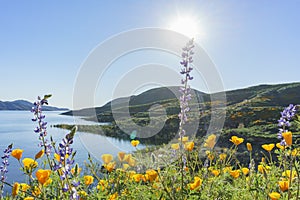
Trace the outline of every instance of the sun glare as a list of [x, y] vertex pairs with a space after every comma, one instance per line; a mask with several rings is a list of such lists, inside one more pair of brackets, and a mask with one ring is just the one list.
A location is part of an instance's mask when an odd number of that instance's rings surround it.
[[169, 29], [185, 35], [188, 37], [192, 38], [197, 37], [195, 36], [199, 34], [199, 32], [197, 20], [191, 17], [179, 17], [171, 23], [169, 27]]

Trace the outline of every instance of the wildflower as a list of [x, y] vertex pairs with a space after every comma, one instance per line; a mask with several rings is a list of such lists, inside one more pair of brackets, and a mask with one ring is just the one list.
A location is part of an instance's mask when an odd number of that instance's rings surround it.
[[82, 190], [77, 193], [82, 197], [86, 197], [87, 195], [88, 194], [84, 191]]
[[129, 164], [123, 164], [123, 170], [127, 170], [130, 166]]
[[269, 152], [275, 147], [275, 144], [266, 144], [262, 145], [262, 148]]
[[24, 200], [34, 200], [34, 197], [25, 197]]
[[243, 143], [244, 139], [242, 138], [240, 138], [236, 136], [232, 136], [230, 140], [233, 144], [234, 142], [234, 145], [238, 146], [239, 144]]
[[116, 164], [114, 163], [116, 162], [111, 162], [107, 164], [104, 164], [105, 169], [109, 172], [112, 172], [114, 169]]
[[41, 141], [39, 145], [39, 146], [43, 147], [47, 155], [49, 156], [51, 152], [51, 147], [52, 149], [51, 143], [46, 139], [45, 138], [47, 135], [47, 122], [44, 121], [45, 117], [42, 112], [42, 106], [46, 104], [47, 106], [48, 104], [48, 98], [52, 97], [50, 96], [52, 95], [45, 95], [44, 98], [38, 97], [37, 101], [35, 103], [34, 101], [34, 106], [31, 111], [34, 115], [34, 117], [32, 120], [32, 121], [36, 121], [38, 122], [38, 126], [34, 129], [34, 132], [39, 134], [39, 140]]
[[116, 200], [118, 197], [118, 193], [117, 192], [109, 196], [108, 200]]
[[202, 182], [201, 178], [196, 176], [194, 178], [194, 182], [189, 184], [190, 185], [190, 189], [193, 190], [194, 190], [201, 186]]
[[232, 169], [232, 167], [225, 167], [223, 170], [224, 173], [230, 172]]
[[220, 170], [211, 170], [211, 172], [214, 176], [218, 176], [220, 174]]
[[18, 149], [14, 149], [13, 151], [12, 149], [11, 155], [18, 160], [20, 160], [22, 158], [22, 154], [24, 150]]
[[250, 153], [252, 151], [252, 147], [251, 143], [247, 143], [246, 145], [247, 147], [247, 149]]
[[40, 150], [35, 156], [35, 160], [36, 160], [40, 158], [44, 155], [44, 149]]
[[268, 194], [271, 199], [272, 200], [277, 200], [282, 196], [280, 194], [276, 192], [273, 192]]
[[179, 147], [179, 143], [174, 143], [176, 144], [171, 144], [171, 148], [174, 150], [178, 150], [180, 146]]
[[209, 136], [208, 137], [205, 142], [204, 147], [207, 147], [212, 149], [215, 145], [216, 143], [216, 136], [217, 135], [213, 134]]
[[220, 160], [225, 160], [227, 156], [227, 154], [223, 153], [219, 155]]
[[50, 176], [51, 172], [51, 170], [47, 170], [39, 169], [36, 173], [37, 180], [43, 185], [47, 182]]
[[241, 169], [243, 173], [245, 176], [248, 175], [250, 170], [249, 169], [244, 167], [244, 168]]
[[287, 146], [291, 146], [292, 144], [292, 132], [289, 131], [287, 132], [282, 133], [282, 137], [283, 137], [285, 142]]
[[276, 143], [276, 147], [279, 149], [284, 150], [285, 148], [286, 147], [280, 144], [281, 143]]
[[123, 161], [125, 156], [125, 152], [118, 152], [118, 158], [121, 163]]
[[146, 171], [146, 175], [148, 175], [148, 180], [151, 182], [155, 180], [157, 178], [158, 174], [155, 170], [151, 169], [150, 169]]
[[179, 138], [178, 139], [180, 142], [182, 138], [182, 142], [184, 145], [187, 141], [188, 143], [189, 137], [187, 136], [183, 136], [185, 137]]
[[12, 146], [14, 145], [10, 144], [3, 152], [4, 152], [4, 155], [1, 157], [2, 161], [2, 165], [0, 167], [0, 198], [1, 200], [4, 186], [3, 182], [6, 180], [6, 175], [5, 175], [8, 171], [7, 166], [8, 168], [9, 163], [8, 162], [9, 156], [10, 158], [10, 154], [12, 151]]
[[258, 171], [262, 173], [266, 173], [272, 168], [270, 166], [266, 165], [258, 165]]
[[132, 146], [135, 147], [141, 142], [138, 140], [132, 140], [131, 143]]
[[104, 191], [107, 186], [108, 186], [108, 182], [105, 180], [101, 180], [98, 182], [97, 189], [103, 191]]
[[279, 181], [278, 184], [281, 191], [283, 192], [289, 189], [289, 181]]
[[113, 159], [113, 156], [110, 154], [103, 154], [101, 157], [104, 163], [106, 164], [110, 163]]
[[132, 177], [133, 180], [138, 183], [139, 182], [142, 180], [143, 176], [142, 174], [134, 174]]
[[212, 154], [210, 151], [206, 151], [206, 156], [207, 154], [208, 159], [212, 161], [214, 158], [213, 152]]
[[12, 189], [12, 196], [14, 197], [18, 194], [20, 186], [18, 182], [15, 182]]
[[38, 165], [38, 163], [34, 160], [30, 158], [24, 158], [22, 161], [24, 165], [25, 169], [29, 171], [37, 167]]
[[20, 189], [22, 192], [26, 192], [30, 187], [28, 184], [24, 183], [20, 183], [19, 186], [20, 184]]
[[194, 147], [194, 142], [187, 142], [185, 145], [185, 149], [188, 151], [192, 151]]
[[282, 174], [282, 176], [287, 177], [290, 179], [291, 177], [293, 179], [297, 177], [297, 172], [295, 171], [290, 172], [292, 171], [290, 170], [285, 170]]
[[289, 105], [289, 106], [284, 109], [281, 113], [281, 117], [280, 118], [278, 121], [278, 125], [280, 128], [279, 127], [278, 139], [281, 139], [281, 145], [285, 146], [291, 146], [292, 144], [292, 140], [291, 133], [287, 135], [286, 136], [289, 141], [289, 145], [287, 145], [285, 138], [283, 137], [283, 133], [288, 132], [287, 127], [290, 127], [290, 121], [295, 115], [297, 110], [297, 106], [292, 104]]
[[41, 190], [38, 188], [40, 187], [34, 186], [32, 193], [33, 196], [39, 196], [41, 194]]
[[230, 170], [230, 175], [234, 178], [238, 178], [240, 175], [240, 170], [232, 170], [231, 172]]
[[52, 179], [51, 178], [47, 178], [49, 179], [44, 183], [44, 186], [46, 186], [52, 183]]
[[84, 181], [85, 185], [91, 185], [93, 183], [94, 179], [94, 177], [89, 175], [85, 175], [87, 176], [84, 176]]
[[180, 99], [180, 112], [178, 116], [180, 120], [179, 125], [179, 135], [181, 139], [185, 134], [184, 125], [187, 121], [188, 120], [187, 115], [187, 113], [190, 109], [188, 103], [191, 99], [191, 95], [190, 92], [191, 90], [189, 84], [188, 86], [188, 81], [193, 79], [193, 78], [190, 74], [190, 72], [194, 69], [189, 65], [193, 62], [192, 55], [195, 53], [191, 50], [194, 48], [193, 39], [186, 44], [186, 45], [183, 49], [182, 57], [182, 61], [179, 63], [183, 66], [180, 73], [185, 77], [181, 80], [183, 87], [180, 87], [180, 90], [179, 90], [181, 94]]

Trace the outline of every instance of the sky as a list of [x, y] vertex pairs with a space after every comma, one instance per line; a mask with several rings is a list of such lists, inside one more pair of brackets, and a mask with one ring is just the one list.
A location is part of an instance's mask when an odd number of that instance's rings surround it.
[[[34, 101], [37, 96], [51, 93], [53, 96], [50, 100], [50, 104], [54, 106], [73, 108], [73, 93], [78, 75], [83, 64], [92, 51], [100, 44], [112, 37], [125, 31], [149, 27], [168, 28], [183, 16], [190, 16], [195, 22], [198, 33], [193, 36], [196, 42], [204, 49], [215, 65], [221, 77], [225, 90], [229, 90], [261, 84], [271, 84], [295, 82], [299, 82], [300, 66], [300, 16], [299, 12], [300, 2], [296, 0], [282, 1], [276, 0], [272, 1], [262, 0], [246, 1], [232, 0], [222, 1], [218, 0], [196, 1], [149, 1], [143, 0], [113, 1], [40, 1], [36, 0], [20, 1], [0, 1], [0, 66], [1, 74], [0, 83], [1, 87], [0, 100], [5, 101], [20, 99]], [[112, 98], [111, 93], [114, 89], [114, 83], [130, 70], [130, 67], [135, 67], [144, 63], [159, 63], [180, 69], [176, 58], [166, 54], [148, 50], [124, 56], [112, 64], [105, 77], [101, 78], [95, 88], [95, 96], [85, 98], [95, 98], [95, 105], [102, 105]], [[192, 87], [205, 91], [200, 82], [195, 81]], [[141, 85], [135, 92], [141, 92], [152, 87], [145, 87]]]

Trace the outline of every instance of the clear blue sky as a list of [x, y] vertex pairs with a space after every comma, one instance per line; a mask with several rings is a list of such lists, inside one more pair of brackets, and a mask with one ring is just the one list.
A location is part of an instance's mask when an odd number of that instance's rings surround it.
[[[204, 33], [202, 38], [195, 38], [207, 52], [216, 65], [222, 77], [225, 89], [235, 89], [265, 83], [298, 82], [300, 74], [300, 16], [299, 12], [300, 2], [296, 0], [282, 1], [269, 1], [265, 0], [249, 1], [232, 0], [222, 1], [209, 0], [205, 1], [148, 1], [144, 0], [126, 1], [30, 1], [0, 1], [0, 62], [1, 76], [0, 81], [1, 87], [0, 100], [6, 100], [25, 99], [33, 101], [37, 95], [52, 93], [51, 105], [71, 108], [74, 83], [81, 64], [88, 55], [97, 45], [113, 35], [135, 28], [152, 27], [158, 27], [165, 28], [176, 15], [192, 15], [199, 20], [199, 28]], [[109, 97], [103, 94], [97, 96], [99, 104], [109, 101]]]

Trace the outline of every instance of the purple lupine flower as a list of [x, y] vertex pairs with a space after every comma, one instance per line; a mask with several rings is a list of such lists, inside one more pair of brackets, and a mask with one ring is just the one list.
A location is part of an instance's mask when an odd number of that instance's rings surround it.
[[[56, 152], [60, 157], [60, 161], [57, 163], [55, 163], [53, 168], [55, 171], [60, 169], [61, 171], [60, 179], [63, 181], [67, 179], [71, 176], [71, 172], [72, 166], [75, 162], [71, 155], [72, 155], [74, 149], [69, 146], [73, 143], [73, 139], [77, 129], [76, 125], [71, 131], [70, 133], [65, 136], [59, 144], [58, 148]], [[64, 185], [63, 190], [65, 192], [71, 190], [72, 194], [71, 197], [73, 198], [70, 199], [78, 199], [73, 197], [77, 195], [77, 190], [75, 193], [76, 187], [81, 183], [77, 182], [73, 182], [69, 186], [67, 181]], [[66, 156], [68, 155], [69, 157]]]
[[277, 135], [279, 140], [280, 138], [281, 140], [280, 144], [284, 146], [286, 146], [286, 143], [283, 137], [282, 138], [282, 133], [287, 132], [288, 132], [288, 129], [286, 128], [291, 126], [290, 121], [296, 114], [297, 110], [297, 106], [292, 104], [289, 105], [289, 106], [284, 109], [281, 113], [281, 116], [279, 120], [278, 121], [279, 131]]
[[188, 86], [188, 81], [193, 79], [193, 78], [190, 74], [190, 72], [194, 69], [189, 65], [193, 62], [192, 55], [195, 53], [191, 50], [194, 48], [193, 39], [186, 44], [186, 46], [182, 49], [183, 51], [182, 56], [182, 60], [180, 63], [182, 67], [180, 73], [185, 77], [181, 80], [181, 84], [184, 86], [179, 88], [179, 90], [181, 94], [180, 101], [180, 108], [181, 110], [178, 116], [180, 120], [179, 127], [179, 135], [181, 139], [185, 134], [185, 129], [184, 131], [183, 126], [187, 121], [188, 120], [187, 113], [190, 109], [188, 103], [191, 99], [191, 93], [190, 95], [191, 90], [189, 84]]
[[51, 152], [51, 147], [52, 149], [51, 143], [46, 139], [45, 138], [47, 135], [47, 122], [44, 121], [45, 117], [45, 116], [42, 112], [42, 106], [46, 104], [47, 106], [48, 104], [48, 100], [46, 100], [52, 96], [50, 95], [45, 95], [43, 99], [42, 98], [38, 96], [37, 101], [34, 102], [31, 112], [34, 114], [34, 118], [31, 120], [35, 122], [36, 120], [38, 123], [38, 125], [34, 130], [35, 133], [39, 133], [39, 140], [41, 140], [41, 143], [40, 141], [39, 146], [44, 148], [45, 152], [46, 155], [49, 156]]
[[1, 179], [0, 186], [0, 198], [1, 200], [3, 191], [4, 185], [4, 183], [6, 179], [7, 178], [5, 174], [8, 172], [7, 166], [8, 168], [9, 164], [8, 160], [10, 156], [11, 151], [12, 153], [12, 148], [13, 144], [10, 144], [4, 151], [4, 155], [1, 157], [2, 161], [2, 165], [0, 167], [0, 181]]

